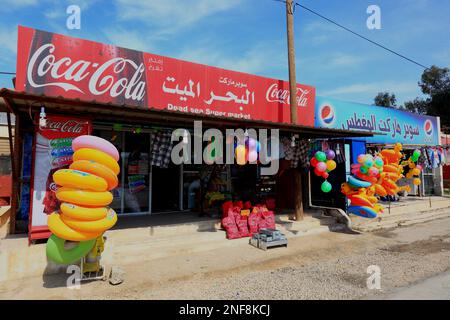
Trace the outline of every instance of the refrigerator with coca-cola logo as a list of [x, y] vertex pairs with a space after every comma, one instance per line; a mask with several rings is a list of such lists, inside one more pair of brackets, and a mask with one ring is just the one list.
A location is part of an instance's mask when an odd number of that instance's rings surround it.
[[29, 240], [47, 239], [51, 234], [47, 226], [47, 216], [59, 208], [59, 203], [55, 196], [56, 186], [53, 181], [52, 175], [56, 170], [68, 167], [72, 161], [73, 151], [71, 145], [74, 138], [81, 135], [91, 134], [92, 128], [92, 122], [86, 118], [77, 118], [69, 116], [48, 115], [46, 127], [36, 127], [33, 149], [33, 165], [31, 187], [30, 212], [29, 221]]

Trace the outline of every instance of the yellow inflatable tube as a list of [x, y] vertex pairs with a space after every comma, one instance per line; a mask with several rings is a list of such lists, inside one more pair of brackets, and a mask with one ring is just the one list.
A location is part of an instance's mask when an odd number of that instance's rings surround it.
[[107, 182], [108, 186], [107, 190], [111, 190], [115, 188], [118, 184], [118, 178], [111, 169], [101, 164], [91, 160], [79, 160], [72, 163], [69, 167], [69, 169], [79, 170], [80, 171], [89, 173], [97, 176], [103, 178]]
[[66, 217], [77, 220], [86, 221], [93, 221], [102, 219], [106, 217], [108, 212], [109, 207], [97, 207], [93, 208], [80, 206], [69, 203], [63, 202], [60, 206], [60, 210], [62, 214]]
[[109, 205], [113, 201], [113, 196], [111, 192], [106, 191], [100, 192], [81, 190], [66, 187], [62, 187], [57, 189], [56, 194], [57, 199], [63, 202], [67, 202], [78, 205], [92, 207], [101, 207]]
[[106, 191], [108, 186], [107, 182], [102, 178], [95, 175], [77, 170], [67, 169], [60, 169], [53, 174], [53, 179], [56, 184], [65, 187], [75, 188], [84, 190], [99, 191]]
[[111, 228], [117, 221], [117, 216], [114, 210], [109, 209], [106, 217], [102, 219], [93, 221], [82, 221], [78, 220], [68, 217], [63, 214], [60, 216], [62, 221], [69, 227], [75, 230], [79, 231], [92, 233], [99, 232], [101, 233]]
[[56, 212], [51, 214], [48, 218], [48, 226], [51, 232], [58, 237], [65, 240], [74, 241], [84, 241], [91, 240], [96, 238], [102, 234], [102, 232], [86, 232], [75, 230], [66, 225], [61, 219], [60, 215]]
[[78, 150], [73, 154], [73, 161], [75, 162], [81, 160], [89, 160], [94, 161], [103, 165], [107, 167], [112, 170], [115, 175], [118, 175], [120, 171], [120, 168], [116, 160], [109, 155], [101, 151], [93, 149], [87, 148], [82, 148]]

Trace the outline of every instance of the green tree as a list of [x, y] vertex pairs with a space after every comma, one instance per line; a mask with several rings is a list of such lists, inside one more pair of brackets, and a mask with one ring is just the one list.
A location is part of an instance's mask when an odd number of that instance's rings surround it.
[[447, 131], [450, 129], [450, 68], [440, 68], [436, 66], [432, 66], [424, 71], [421, 77], [421, 80], [418, 84], [425, 96], [425, 98], [417, 98], [414, 100], [405, 103], [405, 107], [408, 111], [435, 116], [439, 116], [441, 119], [441, 127]]
[[379, 92], [374, 99], [374, 101], [375, 105], [380, 106], [391, 108], [395, 108], [397, 100], [395, 95], [393, 92], [392, 94], [388, 92]]

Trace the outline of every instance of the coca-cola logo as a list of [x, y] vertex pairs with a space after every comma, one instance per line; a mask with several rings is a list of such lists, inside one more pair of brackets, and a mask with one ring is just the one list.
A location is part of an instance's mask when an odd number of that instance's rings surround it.
[[[94, 62], [83, 60], [74, 61], [68, 57], [63, 57], [58, 60], [54, 55], [55, 47], [52, 43], [43, 45], [34, 52], [29, 61], [27, 68], [27, 80], [30, 85], [35, 88], [46, 87], [59, 87], [66, 91], [75, 91], [86, 94], [77, 83], [87, 82], [90, 93], [94, 95], [99, 95], [108, 94], [113, 98], [122, 95], [127, 99], [138, 101], [142, 101], [145, 95], [146, 84], [142, 79], [145, 68], [143, 64], [138, 65], [132, 60], [119, 57], [111, 59], [101, 64]], [[134, 72], [131, 78], [123, 77], [114, 77], [114, 74], [119, 74], [127, 67], [132, 68]], [[37, 78], [33, 78], [33, 70]], [[56, 81], [47, 81], [51, 79]]]
[[88, 123], [74, 120], [68, 120], [63, 122], [61, 121], [53, 121], [49, 120], [48, 119], [46, 127], [42, 130], [47, 130], [64, 133], [81, 134], [84, 130], [84, 126]]
[[[288, 89], [284, 89], [279, 87], [277, 83], [273, 83], [268, 89], [266, 93], [266, 100], [269, 102], [278, 102], [278, 103], [290, 105], [290, 93]], [[297, 88], [297, 94], [296, 99], [298, 107], [306, 107], [308, 103], [308, 95], [310, 91], [307, 89]]]

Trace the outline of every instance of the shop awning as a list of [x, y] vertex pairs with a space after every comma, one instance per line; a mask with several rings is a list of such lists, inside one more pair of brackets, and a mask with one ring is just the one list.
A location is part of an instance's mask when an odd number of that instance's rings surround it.
[[282, 131], [301, 134], [302, 137], [311, 138], [332, 138], [355, 137], [369, 137], [374, 135], [372, 133], [361, 131], [352, 131], [336, 129], [316, 128], [306, 126], [255, 120], [250, 120], [216, 117], [208, 115], [199, 116], [194, 114], [150, 108], [145, 108], [126, 105], [118, 105], [93, 101], [88, 102], [77, 99], [69, 99], [61, 96], [55, 97], [18, 92], [10, 89], [2, 88], [0, 91], [0, 96], [4, 99], [6, 103], [1, 105], [2, 111], [11, 111], [15, 113], [22, 112], [30, 113], [35, 112], [39, 112], [41, 107], [44, 106], [47, 113], [51, 112], [63, 114], [71, 114], [75, 116], [91, 116], [94, 120], [121, 122], [132, 122], [137, 123], [148, 122], [157, 123], [162, 126], [182, 126], [197, 120], [201, 120], [204, 126], [220, 128], [255, 128], [278, 129]]

